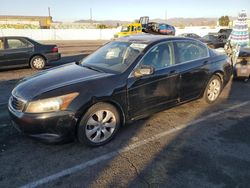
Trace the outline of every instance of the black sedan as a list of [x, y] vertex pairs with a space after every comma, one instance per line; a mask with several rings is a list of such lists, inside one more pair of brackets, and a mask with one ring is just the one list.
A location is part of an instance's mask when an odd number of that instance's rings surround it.
[[52, 61], [59, 60], [60, 58], [60, 53], [58, 53], [58, 49], [56, 45], [47, 45], [41, 44], [29, 38], [25, 37], [0, 37], [0, 69], [4, 69], [18, 67], [30, 66], [32, 68], [38, 70], [43, 69], [46, 65], [48, 63]]
[[39, 74], [23, 80], [14, 89], [10, 98], [8, 108], [17, 128], [28, 135], [50, 142], [59, 142], [63, 140], [77, 138], [80, 142], [94, 146], [103, 145], [112, 139], [121, 125], [134, 121], [171, 107], [202, 97], [209, 103], [215, 102], [223, 88], [230, 78], [232, 73], [232, 67], [226, 55], [219, 55], [199, 41], [190, 38], [149, 35], [138, 35], [125, 37], [107, 44], [78, 63], [73, 63], [56, 68], [52, 70], [44, 71]]
[[226, 45], [226, 40], [223, 39], [218, 37], [219, 36], [215, 36], [213, 35], [210, 34], [206, 35], [200, 38], [197, 39], [201, 41], [204, 43], [209, 46], [209, 47], [214, 49], [219, 48], [224, 48], [225, 43]]

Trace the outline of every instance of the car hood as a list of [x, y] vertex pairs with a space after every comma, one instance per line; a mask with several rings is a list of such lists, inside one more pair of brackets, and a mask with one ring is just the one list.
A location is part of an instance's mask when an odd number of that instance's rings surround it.
[[99, 72], [80, 66], [74, 63], [74, 64], [67, 65], [52, 69], [47, 71], [43, 71], [33, 76], [23, 79], [16, 87], [13, 91], [12, 93], [16, 96], [24, 99], [29, 101], [30, 100], [39, 95], [52, 90], [67, 86], [68, 85], [74, 84], [95, 79], [112, 75], [113, 74]]

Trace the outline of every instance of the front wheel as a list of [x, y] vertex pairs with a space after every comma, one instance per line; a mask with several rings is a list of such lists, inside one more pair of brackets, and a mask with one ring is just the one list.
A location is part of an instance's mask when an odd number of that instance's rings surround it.
[[41, 56], [37, 55], [38, 56], [34, 56], [30, 61], [30, 64], [31, 68], [36, 70], [40, 70], [44, 68], [46, 63], [45, 59]]
[[204, 96], [205, 101], [210, 104], [215, 102], [218, 98], [221, 92], [222, 88], [222, 82], [220, 78], [217, 76], [216, 75], [212, 76], [212, 77], [208, 83], [208, 84], [205, 91]]
[[82, 118], [78, 126], [77, 135], [77, 137], [80, 143], [83, 143], [92, 146], [98, 146], [103, 145], [110, 141], [114, 136], [119, 128], [120, 124], [120, 117], [118, 112], [116, 108], [112, 105], [105, 103], [98, 103], [89, 108], [89, 109]]

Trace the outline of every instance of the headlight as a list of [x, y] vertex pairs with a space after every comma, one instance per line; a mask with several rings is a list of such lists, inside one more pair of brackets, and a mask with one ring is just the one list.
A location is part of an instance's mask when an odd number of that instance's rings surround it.
[[51, 98], [45, 99], [29, 102], [27, 107], [25, 111], [28, 113], [36, 113], [51, 112], [65, 110], [69, 106], [73, 99], [79, 95], [79, 93], [71, 93], [69, 94], [60, 96]]

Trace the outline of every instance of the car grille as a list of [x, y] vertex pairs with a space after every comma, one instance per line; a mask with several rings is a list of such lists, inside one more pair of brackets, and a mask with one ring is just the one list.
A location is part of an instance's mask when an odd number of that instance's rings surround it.
[[19, 112], [23, 111], [24, 108], [26, 103], [25, 101], [12, 95], [10, 98], [9, 104], [12, 108], [13, 109], [17, 111], [21, 111]]

